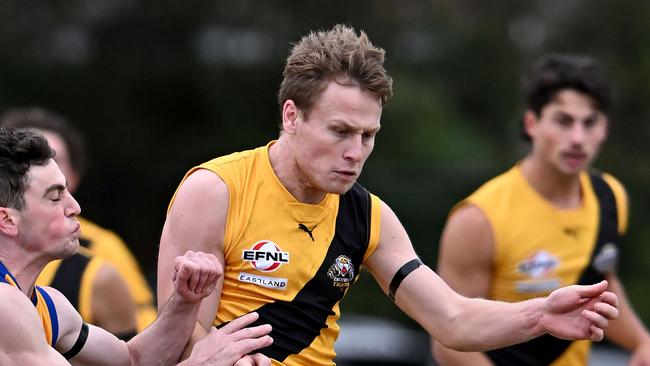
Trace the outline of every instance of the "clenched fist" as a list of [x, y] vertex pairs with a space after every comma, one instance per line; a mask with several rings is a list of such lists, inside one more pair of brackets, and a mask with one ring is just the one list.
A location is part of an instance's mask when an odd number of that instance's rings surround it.
[[199, 301], [211, 294], [215, 287], [219, 278], [223, 273], [222, 266], [214, 255], [201, 252], [188, 251], [182, 256], [175, 257], [173, 279], [174, 288], [181, 299], [187, 302], [194, 302]]

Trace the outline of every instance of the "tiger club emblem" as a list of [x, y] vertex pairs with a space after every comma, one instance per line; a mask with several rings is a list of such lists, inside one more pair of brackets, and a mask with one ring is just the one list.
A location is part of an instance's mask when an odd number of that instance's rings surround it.
[[354, 266], [351, 259], [345, 255], [341, 255], [336, 258], [334, 262], [329, 268], [327, 272], [328, 277], [333, 280], [333, 287], [338, 287], [343, 291], [349, 287], [351, 282], [354, 278]]

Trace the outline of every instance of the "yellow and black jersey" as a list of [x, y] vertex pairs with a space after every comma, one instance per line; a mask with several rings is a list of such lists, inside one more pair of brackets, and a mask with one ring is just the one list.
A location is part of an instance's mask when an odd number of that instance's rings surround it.
[[[47, 341], [53, 348], [58, 340], [59, 330], [59, 326], [56, 308], [53, 301], [48, 293], [42, 288], [36, 285], [31, 298], [30, 299], [34, 305], [41, 320]], [[0, 281], [21, 289], [14, 277], [1, 261], [0, 264]]]
[[[620, 235], [626, 231], [628, 215], [627, 198], [623, 187], [612, 175], [584, 172], [579, 175], [583, 202], [579, 208], [562, 210], [555, 207], [530, 186], [517, 165], [505, 173], [489, 181], [457, 206], [472, 204], [478, 207], [485, 215], [492, 229], [495, 244], [489, 298], [511, 302], [547, 295], [557, 288], [574, 284], [589, 284], [597, 282], [613, 269], [617, 258]], [[587, 365], [590, 342], [586, 341], [567, 342], [549, 336], [545, 336], [526, 343], [486, 353], [498, 365], [542, 365], [565, 366]]]
[[77, 217], [80, 224], [81, 234], [79, 239], [81, 246], [87, 248], [93, 255], [105, 260], [115, 266], [118, 271], [125, 280], [137, 306], [137, 330], [141, 331], [153, 322], [157, 315], [157, 310], [154, 304], [152, 293], [135, 259], [124, 242], [113, 232], [105, 229], [81, 217]]
[[87, 249], [80, 248], [78, 253], [72, 256], [62, 260], [56, 260], [47, 264], [37, 279], [36, 284], [42, 286], [49, 286], [57, 289], [64, 295], [79, 313], [85, 322], [95, 325], [92, 309], [92, 303], [93, 285], [98, 272], [104, 262], [102, 259], [91, 255]]
[[318, 204], [307, 204], [297, 201], [279, 181], [270, 164], [268, 152], [272, 142], [267, 146], [218, 158], [192, 169], [186, 176], [198, 169], [207, 169], [216, 173], [228, 186], [230, 198], [224, 240], [225, 271], [223, 288], [215, 325], [219, 326], [249, 312], [256, 311], [261, 315], [256, 324], [272, 324], [273, 345], [260, 351], [274, 360], [274, 365], [333, 365], [335, 339], [338, 335], [339, 302], [359, 276], [360, 267], [376, 248], [379, 238], [380, 200], [357, 184], [345, 195], [329, 194]]

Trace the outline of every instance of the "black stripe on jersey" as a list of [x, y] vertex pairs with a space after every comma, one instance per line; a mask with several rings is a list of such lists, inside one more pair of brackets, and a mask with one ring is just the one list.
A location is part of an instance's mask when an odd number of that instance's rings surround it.
[[53, 287], [60, 291], [78, 311], [79, 303], [79, 293], [81, 285], [81, 278], [91, 258], [88, 257], [78, 253], [63, 260], [60, 264], [52, 281], [49, 286]]
[[605, 279], [604, 275], [594, 267], [594, 262], [595, 258], [602, 248], [607, 244], [619, 245], [620, 237], [618, 230], [618, 215], [616, 203], [616, 198], [611, 188], [603, 178], [601, 173], [591, 173], [590, 176], [593, 189], [598, 200], [600, 213], [599, 230], [597, 235], [596, 244], [593, 250], [588, 266], [582, 274], [577, 284], [587, 285], [599, 282]]
[[[595, 257], [606, 243], [618, 243], [620, 237], [618, 233], [618, 218], [615, 195], [600, 173], [591, 173], [590, 176], [593, 189], [599, 205], [599, 227], [596, 242], [588, 265], [581, 274], [578, 284], [585, 285], [596, 283], [604, 279], [603, 275], [593, 267]], [[487, 352], [488, 357], [498, 366], [515, 366], [519, 365], [536, 366], [543, 366], [548, 365], [560, 357], [573, 342], [556, 338], [550, 335], [544, 335], [527, 342]]]
[[[279, 301], [267, 304], [255, 310], [261, 316], [254, 325], [271, 324], [273, 328], [271, 335], [274, 341], [272, 345], [260, 351], [267, 356], [277, 360], [282, 361], [291, 355], [300, 353], [304, 349], [309, 346], [325, 327], [328, 316], [334, 315], [333, 306], [344, 297], [345, 291], [339, 287], [335, 287], [333, 281], [327, 274], [328, 270], [340, 255], [345, 255], [352, 260], [354, 267], [354, 278], [349, 284], [353, 284], [358, 275], [368, 245], [370, 233], [371, 201], [369, 193], [357, 182], [350, 191], [340, 197], [339, 208], [337, 215], [335, 233], [323, 262], [313, 278], [299, 291], [291, 302]], [[300, 259], [293, 257], [294, 263], [300, 263]]]

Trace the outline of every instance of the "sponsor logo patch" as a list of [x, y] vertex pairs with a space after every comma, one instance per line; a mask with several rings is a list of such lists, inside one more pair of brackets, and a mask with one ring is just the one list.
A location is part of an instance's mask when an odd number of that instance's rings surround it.
[[248, 250], [242, 250], [242, 259], [247, 262], [250, 262], [255, 269], [265, 272], [271, 272], [277, 270], [280, 266], [289, 262], [289, 252], [282, 251], [278, 245], [270, 241], [264, 240], [256, 243]]
[[606, 274], [612, 272], [616, 267], [618, 260], [618, 250], [615, 244], [612, 243], [608, 243], [603, 246], [594, 259], [593, 265], [596, 270], [602, 274]]
[[516, 292], [521, 293], [548, 293], [562, 286], [559, 279], [548, 279], [550, 280], [536, 281], [520, 281], [516, 282]]
[[559, 263], [557, 258], [546, 251], [540, 250], [531, 255], [523, 261], [519, 263], [517, 267], [518, 271], [533, 278], [538, 278], [543, 277], [551, 272], [558, 267]]
[[336, 258], [334, 263], [329, 268], [327, 272], [327, 276], [333, 280], [333, 287], [338, 287], [343, 291], [349, 287], [351, 282], [354, 278], [354, 266], [351, 259], [345, 255], [341, 255]]
[[245, 282], [272, 289], [285, 290], [287, 286], [288, 280], [285, 278], [279, 278], [260, 276], [243, 272], [240, 272], [238, 276], [238, 281]]

